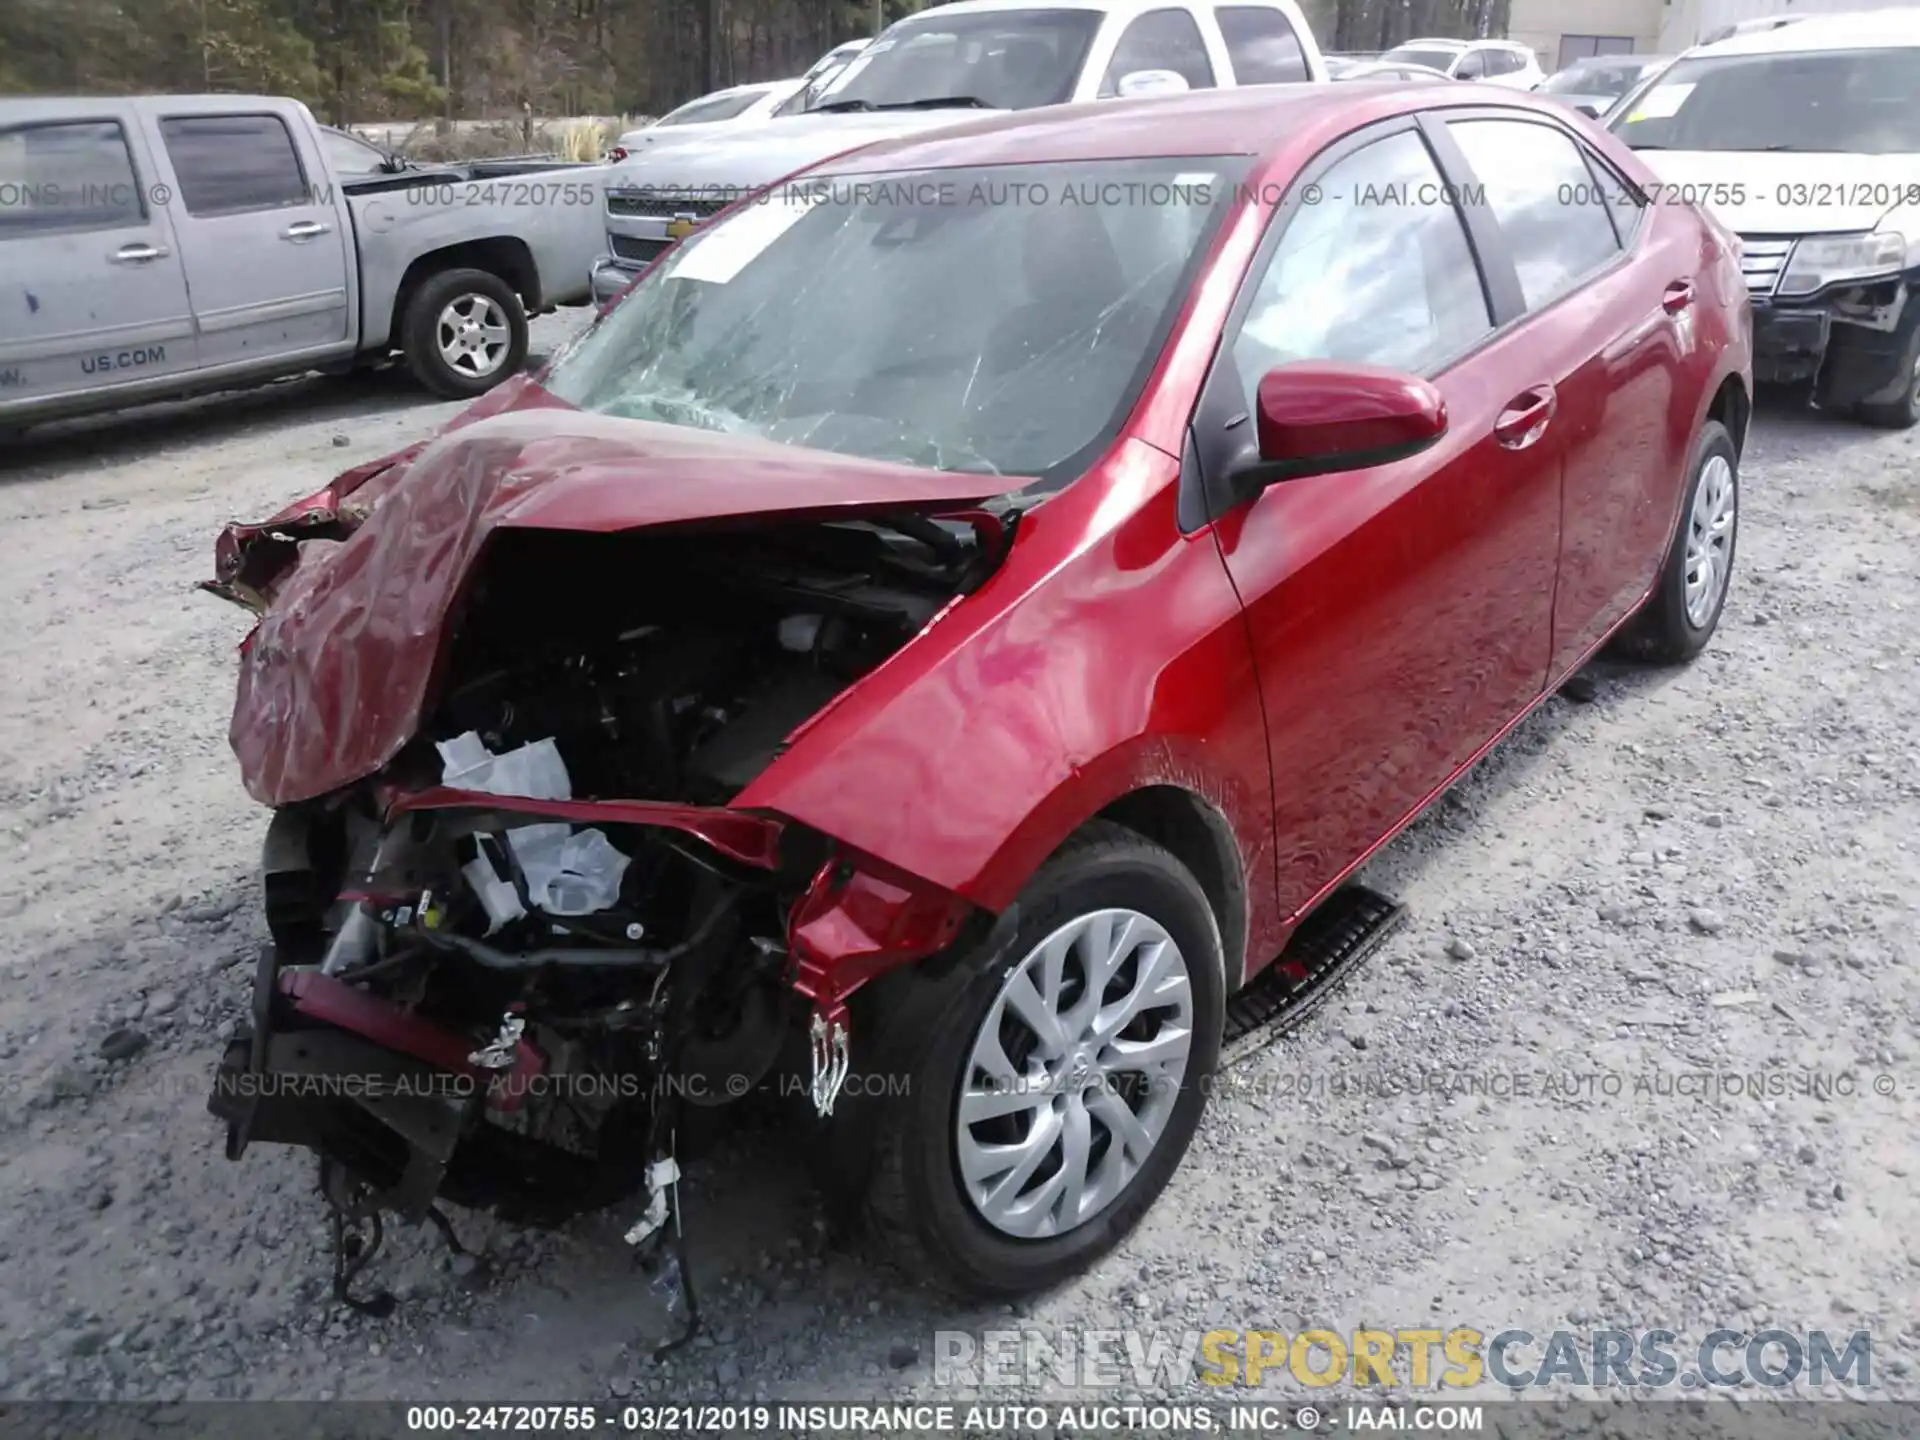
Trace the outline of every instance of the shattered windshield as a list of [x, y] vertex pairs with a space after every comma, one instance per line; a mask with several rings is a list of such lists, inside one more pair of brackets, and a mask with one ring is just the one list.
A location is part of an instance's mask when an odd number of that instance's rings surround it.
[[1104, 13], [1097, 10], [1012, 10], [943, 15], [938, 9], [892, 26], [850, 62], [818, 95], [817, 106], [878, 109], [971, 99], [986, 107], [1013, 110], [1063, 103], [1071, 99], [1082, 65]]
[[929, 171], [816, 181], [774, 191], [696, 235], [652, 268], [629, 295], [556, 362], [545, 383], [559, 399], [597, 413], [714, 430], [935, 469], [1064, 480], [1091, 445], [1105, 443], [1136, 395], [1245, 164], [1241, 160], [1164, 158]]

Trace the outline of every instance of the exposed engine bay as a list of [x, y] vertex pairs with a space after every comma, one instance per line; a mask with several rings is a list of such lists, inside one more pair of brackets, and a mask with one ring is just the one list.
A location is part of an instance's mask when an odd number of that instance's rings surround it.
[[[681, 1105], [719, 1106], [754, 1090], [797, 1039], [808, 1047], [814, 1109], [827, 1116], [847, 1070], [847, 993], [871, 974], [950, 944], [968, 913], [963, 901], [847, 860], [831, 840], [770, 816], [726, 808], [813, 717], [910, 641], [997, 566], [1009, 531], [999, 519], [889, 515], [871, 520], [601, 534], [533, 529], [498, 533], [460, 599], [422, 729], [378, 776], [274, 813], [263, 868], [270, 944], [256, 976], [252, 1021], [224, 1056], [209, 1109], [227, 1121], [230, 1158], [257, 1141], [313, 1148], [336, 1229], [335, 1297], [360, 1309], [389, 1310], [390, 1298], [355, 1299], [348, 1287], [379, 1246], [383, 1211], [453, 1231], [436, 1202], [492, 1209], [523, 1224], [557, 1224], [585, 1211], [632, 1203], [631, 1241], [692, 1309], [679, 1258], [675, 1118]], [[802, 945], [808, 922], [851, 896], [888, 920], [883, 951], [829, 977]]]

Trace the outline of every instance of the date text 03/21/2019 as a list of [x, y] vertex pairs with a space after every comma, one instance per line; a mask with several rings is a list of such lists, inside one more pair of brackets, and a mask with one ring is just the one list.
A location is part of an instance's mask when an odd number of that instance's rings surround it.
[[588, 1433], [601, 1430], [641, 1434], [941, 1434], [945, 1433], [1145, 1431], [1165, 1435], [1307, 1433], [1328, 1430], [1478, 1434], [1486, 1429], [1485, 1407], [1477, 1404], [1430, 1403], [1323, 1406], [1270, 1403], [1194, 1405], [1090, 1402], [1047, 1405], [925, 1403], [710, 1405], [661, 1403], [588, 1405], [439, 1405], [406, 1407], [408, 1432], [458, 1434], [509, 1432]]

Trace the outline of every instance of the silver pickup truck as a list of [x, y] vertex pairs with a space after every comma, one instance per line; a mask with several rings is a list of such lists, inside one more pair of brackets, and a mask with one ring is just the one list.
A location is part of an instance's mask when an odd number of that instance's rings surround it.
[[103, 99], [0, 99], [0, 432], [68, 415], [260, 382], [310, 370], [342, 371], [399, 353], [422, 384], [448, 398], [478, 395], [515, 373], [526, 355], [528, 315], [589, 301], [588, 270], [603, 246], [603, 167], [536, 161], [460, 167], [418, 168], [318, 122], [304, 105], [289, 99], [237, 96], [165, 96]]

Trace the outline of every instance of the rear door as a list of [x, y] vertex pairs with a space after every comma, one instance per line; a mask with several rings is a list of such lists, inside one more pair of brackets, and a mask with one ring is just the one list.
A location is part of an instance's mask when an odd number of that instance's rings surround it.
[[195, 333], [184, 272], [163, 192], [153, 192], [153, 172], [132, 107], [107, 102], [35, 107], [7, 106], [10, 119], [0, 126], [0, 414], [39, 406], [53, 397], [190, 372], [196, 365]]
[[1693, 340], [1692, 287], [1702, 259], [1693, 226], [1677, 226], [1655, 237], [1641, 199], [1565, 127], [1509, 111], [1450, 114], [1445, 127], [1469, 168], [1462, 181], [1490, 210], [1516, 269], [1541, 379], [1555, 387], [1565, 479], [1564, 539], [1554, 614], [1553, 671], [1576, 664], [1627, 612], [1649, 586], [1660, 563], [1688, 456], [1694, 419], [1682, 373], [1706, 359]]
[[1299, 174], [1249, 275], [1194, 422], [1195, 459], [1202, 475], [1225, 471], [1244, 450], [1260, 376], [1285, 362], [1323, 358], [1383, 365], [1428, 378], [1446, 399], [1449, 431], [1428, 452], [1388, 465], [1279, 483], [1215, 519], [1214, 534], [1245, 607], [1270, 736], [1279, 901], [1295, 915], [1472, 758], [1541, 693], [1550, 656], [1552, 595], [1559, 548], [1560, 464], [1550, 392], [1542, 389], [1510, 267], [1489, 246], [1489, 216], [1450, 190], [1435, 153], [1445, 142], [1407, 117], [1349, 138]]
[[246, 102], [182, 101], [157, 105], [157, 128], [175, 196], [172, 213], [186, 263], [186, 276], [200, 333], [200, 363], [205, 366], [323, 356], [351, 348], [355, 337], [350, 318], [352, 252], [325, 164], [314, 142], [313, 126], [267, 108], [242, 108]]
[[1212, 12], [1221, 34], [1236, 86], [1309, 81], [1312, 77], [1305, 46], [1285, 11], [1275, 6], [1252, 4], [1215, 5]]
[[[1081, 84], [1098, 72], [1100, 79], [1090, 98], [1115, 98], [1131, 93], [1153, 93], [1122, 84], [1129, 77], [1167, 71], [1179, 76], [1189, 91], [1215, 88], [1220, 82], [1219, 73], [1224, 55], [1217, 38], [1210, 43], [1195, 11], [1183, 5], [1169, 5], [1148, 10], [1126, 21], [1119, 29], [1104, 67], [1096, 73], [1091, 62]], [[1097, 44], [1089, 60], [1097, 63], [1100, 49]], [[1106, 29], [1112, 30], [1116, 19], [1110, 16]]]

